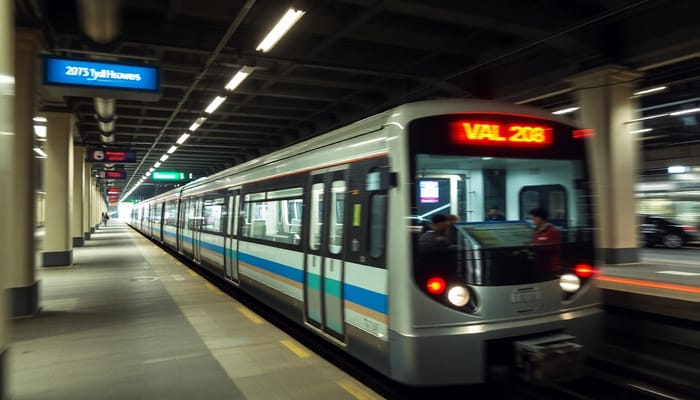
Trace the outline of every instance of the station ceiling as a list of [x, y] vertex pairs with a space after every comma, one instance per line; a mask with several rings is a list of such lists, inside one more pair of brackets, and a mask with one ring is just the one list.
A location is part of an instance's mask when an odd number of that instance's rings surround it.
[[[700, 97], [700, 23], [700, 2], [663, 0], [475, 1], [453, 0], [309, 0], [292, 2], [281, 0], [123, 0], [118, 2], [118, 35], [111, 43], [96, 45], [81, 29], [79, 4], [75, 1], [16, 0], [17, 26], [41, 29], [48, 54], [76, 57], [110, 57], [116, 60], [157, 65], [162, 69], [162, 96], [155, 102], [116, 99], [116, 139], [111, 147], [136, 150], [139, 163], [124, 165], [130, 179], [115, 184], [130, 188], [157, 161], [196, 120], [215, 96], [227, 96], [224, 102], [160, 168], [190, 172], [196, 177], [208, 175], [407, 101], [445, 97], [473, 97], [522, 102], [554, 110], [577, 105], [565, 77], [605, 64], [619, 64], [643, 72], [638, 88], [666, 86], [665, 90], [639, 98], [641, 117], [699, 107]], [[700, 140], [697, 113], [676, 117], [669, 116], [645, 121], [643, 126], [654, 130], [638, 134], [644, 148], [683, 145]], [[74, 111], [78, 117], [79, 141], [92, 147], [102, 146], [92, 98], [77, 97], [43, 98], [42, 109], [63, 108]], [[270, 52], [258, 52], [255, 47], [291, 5], [306, 13]], [[254, 70], [234, 91], [228, 92], [223, 87], [245, 65]], [[166, 188], [147, 182], [133, 194], [147, 197]]]

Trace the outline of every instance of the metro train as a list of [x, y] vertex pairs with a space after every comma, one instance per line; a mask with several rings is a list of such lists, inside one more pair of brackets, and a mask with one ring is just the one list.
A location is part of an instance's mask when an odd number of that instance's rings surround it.
[[[568, 379], [579, 370], [583, 357], [597, 345], [602, 316], [599, 293], [590, 282], [595, 271], [593, 209], [586, 150], [589, 131], [576, 129], [570, 122], [542, 110], [491, 101], [448, 99], [409, 103], [195, 181], [137, 204], [132, 211], [130, 226], [253, 296], [395, 381], [418, 386], [484, 383], [494, 371], [507, 371], [528, 380], [545, 381]], [[455, 214], [460, 221], [451, 226], [452, 242], [437, 249], [420, 249], [421, 223], [436, 214]], [[533, 229], [529, 214], [534, 207], [546, 208], [562, 239], [545, 251], [532, 242]], [[485, 221], [488, 207], [499, 207], [503, 215], [500, 221]]]

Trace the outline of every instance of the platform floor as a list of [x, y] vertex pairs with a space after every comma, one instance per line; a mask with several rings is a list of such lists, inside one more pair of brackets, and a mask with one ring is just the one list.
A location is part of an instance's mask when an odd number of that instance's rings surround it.
[[33, 318], [14, 320], [11, 325], [12, 344], [9, 355], [9, 381], [10, 399], [91, 399], [208, 399], [375, 399], [379, 396], [222, 292], [124, 224], [115, 221], [96, 232], [83, 248], [74, 249], [74, 266], [39, 270], [42, 313]]

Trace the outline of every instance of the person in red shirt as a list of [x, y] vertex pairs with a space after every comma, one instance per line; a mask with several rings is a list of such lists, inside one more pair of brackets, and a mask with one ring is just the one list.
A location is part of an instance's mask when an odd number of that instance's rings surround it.
[[536, 255], [537, 265], [545, 270], [554, 272], [561, 270], [561, 235], [559, 231], [555, 226], [548, 222], [548, 212], [542, 208], [535, 208], [529, 212], [536, 229], [530, 244], [531, 249]]

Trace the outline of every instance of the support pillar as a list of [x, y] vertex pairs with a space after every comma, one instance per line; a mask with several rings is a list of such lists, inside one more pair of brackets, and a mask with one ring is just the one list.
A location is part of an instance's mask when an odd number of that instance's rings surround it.
[[598, 212], [597, 241], [596, 246], [600, 251], [600, 259], [607, 264], [621, 264], [639, 262], [638, 233], [634, 193], [637, 180], [639, 152], [638, 144], [633, 134], [628, 133], [636, 127], [628, 122], [635, 118], [635, 109], [632, 97], [636, 80], [640, 77], [639, 73], [620, 66], [612, 65], [585, 72], [570, 79], [577, 89], [577, 94], [581, 110], [581, 127], [595, 129], [595, 136], [588, 141], [588, 149], [592, 168], [593, 192]]
[[74, 146], [73, 153], [73, 186], [72, 225], [72, 243], [73, 247], [83, 247], [85, 242], [83, 231], [83, 212], [84, 208], [83, 199], [85, 190], [83, 184], [84, 180], [85, 146]]
[[[14, 172], [13, 158], [14, 140], [14, 106], [15, 84], [13, 59], [14, 61], [14, 37], [15, 25], [14, 2], [8, 1], [0, 1], [0, 221], [9, 221], [12, 214], [11, 195], [13, 188], [11, 178]], [[3, 259], [0, 262], [0, 399], [4, 399], [7, 394], [6, 375], [8, 339], [7, 330], [7, 323], [8, 307], [6, 287], [8, 270], [11, 266], [6, 264], [7, 260]], [[10, 240], [13, 234], [13, 227], [8, 223], [0, 224], [0, 254], [5, 255], [11, 253], [12, 247]]]
[[83, 186], [82, 211], [83, 215], [82, 222], [82, 229], [84, 240], [89, 240], [91, 236], [90, 230], [91, 210], [90, 193], [91, 189], [92, 175], [91, 177], [92, 169], [92, 162], [84, 162], [83, 175]]
[[48, 120], [47, 129], [47, 156], [44, 177], [46, 192], [46, 232], [44, 250], [42, 255], [44, 267], [72, 265], [73, 246], [71, 238], [72, 232], [71, 225], [72, 221], [73, 193], [73, 142], [74, 116], [69, 113], [51, 112], [45, 114]]
[[12, 228], [12, 234], [9, 240], [12, 250], [3, 256], [7, 264], [6, 286], [9, 297], [10, 317], [30, 316], [38, 311], [38, 284], [35, 273], [35, 241], [34, 237], [35, 223], [35, 165], [33, 117], [36, 110], [36, 89], [37, 56], [40, 52], [41, 35], [39, 31], [27, 30], [17, 30], [15, 34], [14, 58], [15, 78], [14, 119], [14, 129], [15, 135], [13, 148], [14, 166], [11, 178], [13, 188], [11, 192], [11, 214], [7, 220]]

